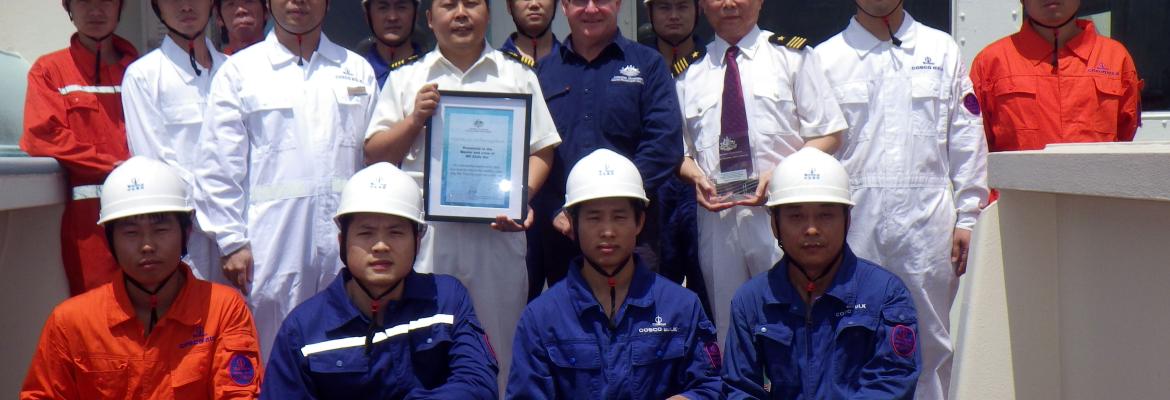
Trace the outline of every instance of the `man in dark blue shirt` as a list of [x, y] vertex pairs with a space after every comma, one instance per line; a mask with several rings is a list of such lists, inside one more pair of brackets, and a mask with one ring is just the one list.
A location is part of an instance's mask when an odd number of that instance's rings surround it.
[[508, 10], [516, 27], [517, 31], [510, 35], [498, 50], [502, 52], [516, 54], [521, 62], [531, 67], [535, 67], [536, 63], [548, 55], [558, 53], [561, 45], [551, 31], [552, 23], [555, 18], [557, 5], [555, 0], [507, 0]]
[[345, 186], [335, 220], [340, 228], [341, 259], [347, 266], [328, 288], [305, 301], [289, 314], [277, 335], [263, 383], [261, 399], [375, 399], [432, 398], [491, 399], [498, 397], [497, 365], [466, 289], [455, 277], [414, 272], [412, 267], [425, 226], [422, 218], [420, 189], [414, 179], [389, 163], [377, 163], [355, 174]]
[[647, 199], [637, 167], [625, 157], [602, 148], [580, 160], [569, 174], [566, 208], [570, 216], [571, 234], [583, 254], [570, 264], [568, 276], [528, 305], [517, 328], [507, 389], [507, 398], [540, 399], [720, 399], [720, 357], [713, 324], [708, 320], [695, 294], [651, 272], [634, 252], [637, 235], [645, 223]]
[[771, 213], [772, 230], [785, 256], [767, 272], [753, 277], [737, 291], [731, 303], [731, 323], [725, 348], [724, 393], [729, 399], [913, 399], [920, 365], [915, 306], [902, 280], [879, 266], [856, 257], [845, 242], [852, 203], [847, 173], [839, 161], [815, 148], [807, 147], [784, 159], [773, 171], [767, 205]]
[[[550, 285], [565, 276], [569, 261], [580, 252], [566, 237], [569, 224], [560, 206], [564, 203], [565, 178], [568, 172], [579, 159], [599, 148], [610, 149], [632, 160], [642, 174], [645, 190], [652, 194], [676, 171], [682, 160], [682, 120], [673, 79], [660, 55], [655, 51], [623, 37], [617, 28], [616, 14], [622, 0], [561, 0], [571, 32], [559, 51], [541, 60], [537, 72], [547, 104], [563, 141], [557, 149], [552, 170], [547, 181], [532, 203], [536, 215], [533, 228], [528, 231], [528, 265], [544, 272]], [[655, 236], [656, 224], [653, 211], [642, 239]], [[530, 276], [530, 299], [538, 294], [543, 282]]]
[[375, 72], [379, 88], [383, 87], [390, 71], [407, 62], [424, 54], [420, 46], [411, 40], [418, 8], [418, 0], [362, 0], [366, 20], [372, 36], [358, 45], [359, 53], [370, 63]]

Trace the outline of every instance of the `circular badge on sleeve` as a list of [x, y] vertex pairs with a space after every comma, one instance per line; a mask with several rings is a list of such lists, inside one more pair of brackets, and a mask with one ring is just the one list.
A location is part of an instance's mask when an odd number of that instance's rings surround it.
[[963, 104], [966, 110], [973, 115], [977, 116], [981, 115], [981, 108], [978, 99], [973, 93], [969, 93], [964, 96], [963, 100]]
[[239, 385], [247, 385], [252, 383], [255, 377], [255, 370], [251, 360], [245, 355], [240, 353], [236, 353], [230, 358], [228, 367], [230, 376], [232, 378], [233, 382]]
[[892, 347], [895, 353], [903, 357], [911, 357], [916, 349], [916, 336], [913, 329], [904, 325], [897, 325], [892, 328], [890, 338]]

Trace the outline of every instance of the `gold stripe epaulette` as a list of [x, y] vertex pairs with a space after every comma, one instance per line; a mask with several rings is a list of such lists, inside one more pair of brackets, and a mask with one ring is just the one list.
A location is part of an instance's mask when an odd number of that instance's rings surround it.
[[806, 38], [799, 36], [773, 34], [770, 39], [770, 42], [779, 46], [786, 47], [796, 50], [803, 49], [808, 43]]
[[513, 51], [503, 51], [503, 54], [530, 68], [535, 68], [535, 62], [532, 58], [525, 56], [519, 54]]
[[399, 60], [388, 65], [388, 70], [391, 71], [419, 60], [421, 58], [418, 54], [414, 54], [406, 58]]
[[671, 71], [676, 78], [684, 72], [689, 66], [705, 56], [705, 48], [694, 51], [685, 57], [683, 57], [676, 61], [674, 63], [671, 67]]

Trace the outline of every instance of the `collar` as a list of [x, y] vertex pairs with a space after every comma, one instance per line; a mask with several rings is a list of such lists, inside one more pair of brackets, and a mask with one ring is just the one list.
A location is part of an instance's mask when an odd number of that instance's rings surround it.
[[[164, 315], [160, 317], [159, 326], [165, 319], [173, 319], [184, 325], [196, 325], [202, 322], [203, 315], [206, 311], [206, 305], [203, 305], [202, 315], [198, 305], [188, 305], [190, 294], [197, 280], [192, 273], [190, 267], [181, 261], [178, 267], [185, 278], [184, 286], [179, 290], [171, 305]], [[124, 272], [119, 268], [118, 273], [113, 277], [112, 284], [113, 297], [116, 307], [107, 307], [107, 322], [112, 327], [136, 319], [134, 308], [128, 295]]]
[[[75, 33], [71, 36], [69, 49], [71, 56], [75, 62], [86, 67], [79, 69], [84, 78], [93, 79], [93, 66], [96, 61], [96, 54], [85, 47], [81, 42], [79, 33]], [[138, 53], [135, 47], [129, 41], [115, 34], [109, 37], [114, 48], [123, 56], [116, 62], [123, 70], [130, 64], [138, 58]]]
[[[165, 35], [162, 43], [159, 47], [165, 57], [171, 61], [175, 68], [183, 79], [185, 83], [190, 83], [197, 78], [190, 64], [189, 55], [186, 49], [182, 48], [168, 35]], [[213, 63], [212, 68], [213, 70], [225, 61], [225, 56], [214, 47], [209, 38], [205, 36], [204, 40], [207, 47]], [[200, 67], [201, 71], [208, 72], [208, 80], [211, 76], [210, 70]]]
[[[354, 277], [347, 269], [343, 267], [337, 277], [324, 291], [325, 300], [329, 308], [318, 315], [318, 319], [326, 331], [341, 329], [352, 321], [359, 320], [364, 324], [369, 322], [349, 297], [346, 288], [346, 283]], [[429, 285], [424, 276], [411, 270], [409, 274], [404, 278], [402, 298], [396, 301], [390, 301], [387, 305], [387, 310], [393, 310], [393, 305], [407, 303], [413, 300], [423, 300], [436, 298], [437, 290], [432, 280]]]
[[449, 71], [448, 72], [461, 76], [468, 74], [483, 65], [489, 64], [493, 67], [498, 67], [498, 59], [491, 56], [497, 52], [485, 39], [481, 53], [478, 58], [467, 71], [462, 71], [445, 57], [437, 46], [426, 55], [423, 61], [423, 64], [427, 70], [432, 70], [437, 66], [441, 66]]
[[[363, 57], [373, 66], [376, 71], [388, 69], [390, 65], [383, 59], [377, 49], [376, 40], [375, 43], [371, 44], [363, 55]], [[424, 55], [420, 47], [417, 43], [412, 41], [410, 44], [413, 54], [421, 56]]]
[[[277, 40], [275, 30], [269, 32], [264, 41], [266, 45], [270, 46], [270, 50], [267, 54], [272, 65], [277, 66], [287, 63], [295, 63], [298, 57]], [[345, 57], [346, 50], [329, 40], [326, 34], [322, 31], [320, 38], [319, 44], [314, 53], [319, 55], [326, 60], [336, 64], [341, 64]], [[311, 62], [312, 56], [305, 63]]]
[[[829, 286], [824, 295], [835, 298], [846, 304], [850, 304], [857, 298], [858, 286], [855, 272], [858, 259], [847, 244], [845, 244], [843, 257], [838, 271]], [[768, 273], [767, 277], [769, 289], [764, 294], [764, 304], [803, 304], [801, 297], [788, 279], [788, 266], [787, 258], [782, 258]]]
[[[760, 46], [765, 45], [770, 34], [766, 35], [757, 25], [752, 28], [740, 41], [734, 44], [740, 48], [740, 52], [746, 59], [753, 59]], [[711, 59], [719, 65], [722, 65], [726, 52], [732, 45], [723, 38], [716, 35], [714, 40], [708, 46], [708, 53], [716, 56]]]
[[[850, 17], [850, 23], [843, 33], [843, 37], [846, 43], [856, 51], [859, 58], [863, 58], [870, 53], [876, 53], [879, 47], [884, 43], [890, 42], [880, 40], [859, 23], [855, 17]], [[894, 35], [902, 41], [900, 48], [910, 50], [915, 48], [918, 24], [909, 13], [903, 10], [904, 21]], [[891, 43], [889, 47], [893, 47]]]
[[[602, 51], [596, 61], [605, 58], [606, 54], [613, 51], [615, 56], [619, 57], [624, 55], [626, 47], [630, 45], [641, 45], [633, 42], [623, 36], [619, 28], [615, 31], [613, 39], [610, 42]], [[572, 47], [572, 37], [570, 33], [559, 47], [561, 51], [567, 54], [571, 54], [576, 57], [582, 59], [584, 59], [574, 51]]]
[[[582, 274], [581, 270], [584, 266], [582, 256], [578, 256], [569, 265], [566, 282], [574, 308], [579, 316], [592, 308], [601, 313], [600, 305]], [[634, 271], [624, 303], [634, 307], [648, 308], [653, 305], [654, 301], [651, 290], [656, 274], [648, 268], [637, 254], [634, 254]]]
[[[1016, 37], [1021, 54], [1032, 61], [1033, 65], [1050, 62], [1053, 49], [1053, 45], [1045, 40], [1026, 19]], [[1079, 58], [1087, 62], [1090, 57], [1098, 35], [1095, 26], [1090, 20], [1078, 19], [1073, 22], [1082, 29], [1081, 33], [1075, 36], [1062, 46]]]

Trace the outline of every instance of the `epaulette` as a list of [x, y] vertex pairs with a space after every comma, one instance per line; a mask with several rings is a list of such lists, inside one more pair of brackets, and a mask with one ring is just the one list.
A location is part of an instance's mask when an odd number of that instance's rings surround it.
[[417, 61], [421, 59], [421, 58], [418, 54], [414, 54], [406, 58], [399, 60], [388, 65], [388, 71], [392, 71], [403, 66], [410, 64]]
[[774, 34], [770, 37], [769, 41], [774, 44], [783, 47], [787, 47], [796, 50], [802, 50], [807, 44], [807, 39], [800, 36]]
[[532, 58], [518, 54], [518, 53], [509, 50], [501, 52], [510, 58], [515, 60], [521, 64], [526, 66], [530, 68], [535, 68], [535, 62]]
[[679, 76], [692, 64], [696, 62], [700, 59], [705, 56], [705, 48], [700, 48], [674, 62], [671, 69], [673, 76], [677, 78]]

